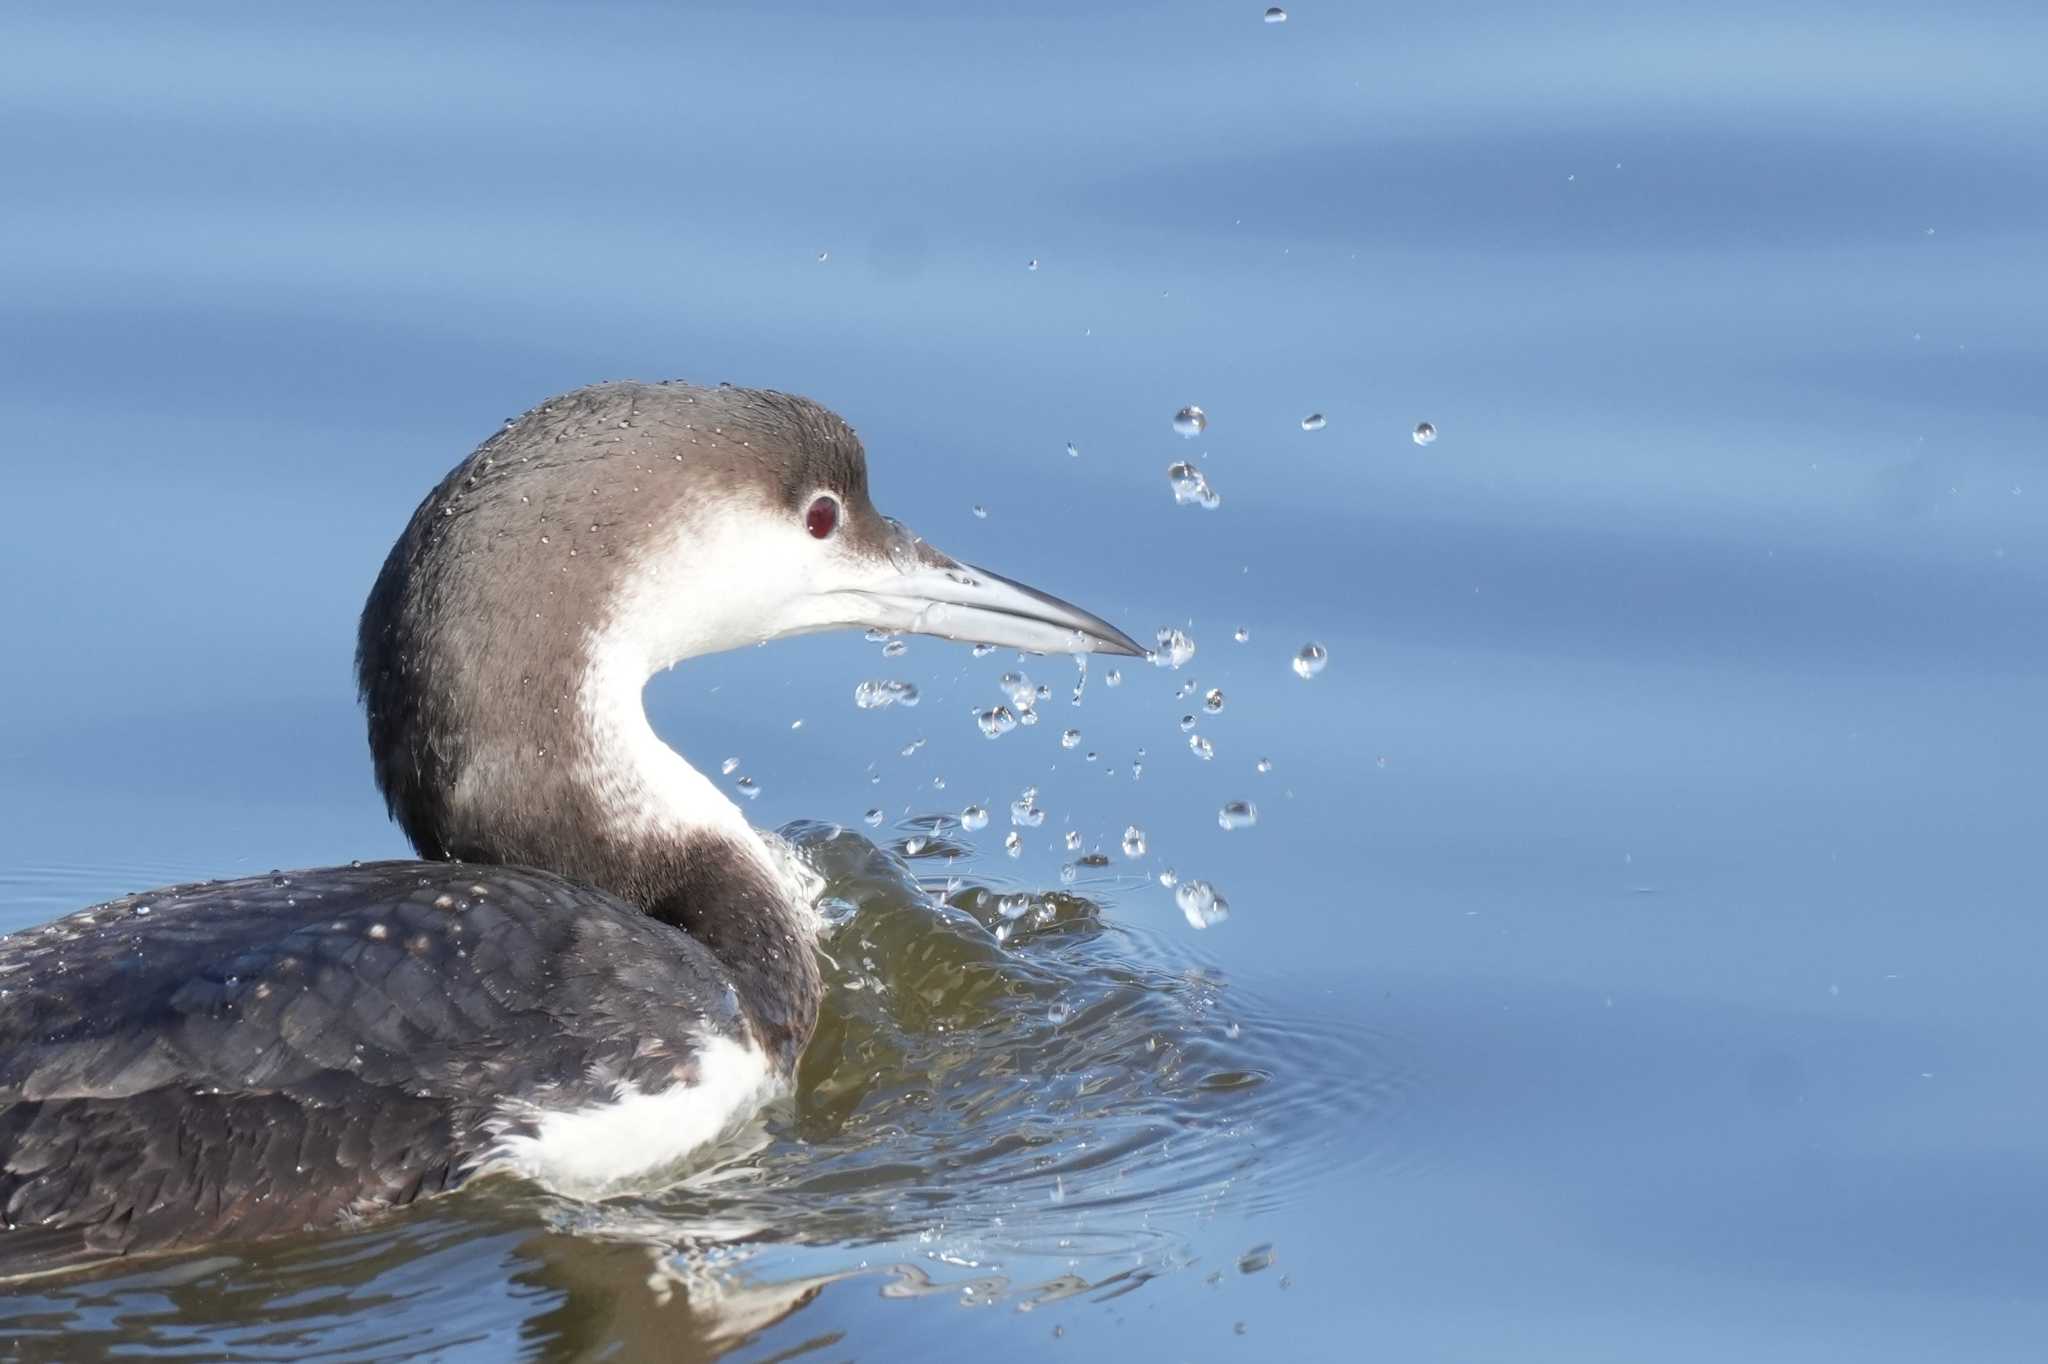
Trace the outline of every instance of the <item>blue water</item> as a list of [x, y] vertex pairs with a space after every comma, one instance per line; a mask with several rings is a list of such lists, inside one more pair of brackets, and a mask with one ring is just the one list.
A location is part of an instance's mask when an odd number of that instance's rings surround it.
[[[738, 1356], [1180, 1358], [2035, 1360], [2048, 1334], [2042, 771], [2048, 768], [2048, 252], [2048, 14], [2033, 5], [1303, 4], [1272, 26], [1254, 5], [855, 6], [9, 6], [0, 18], [0, 421], [6, 531], [0, 535], [0, 929], [163, 881], [401, 853], [372, 788], [349, 675], [354, 613], [421, 493], [505, 416], [606, 376], [731, 381], [805, 392], [860, 429], [880, 505], [944, 547], [1087, 605], [1139, 635], [1180, 624], [1199, 650], [1177, 674], [1135, 665], [1070, 708], [1071, 663], [1024, 665], [1053, 688], [1044, 723], [988, 743], [970, 720], [1014, 659], [919, 639], [896, 661], [855, 636], [811, 638], [690, 663], [650, 687], [655, 725], [702, 767], [738, 755], [761, 786], [756, 823], [991, 807], [992, 870], [1054, 886], [1067, 826], [1108, 849], [1135, 822], [1160, 866], [1216, 883], [1232, 917], [1197, 936], [1156, 883], [1121, 885], [1104, 913], [1198, 950], [1241, 987], [1361, 1038], [1400, 1096], [1313, 1137], [1359, 1153], [1291, 1200], [1216, 1201], [1141, 1290], [972, 1309], [971, 1271], [899, 1245], [860, 1255], [921, 1265], [935, 1291], [854, 1276], [738, 1341]], [[290, 1349], [549, 1356], [555, 1296], [519, 1286], [506, 1248], [477, 1239], [421, 1250], [403, 1273], [446, 1291], [369, 1325], [340, 1315]], [[1015, 864], [993, 854], [1007, 803], [1031, 783], [1052, 817]], [[1228, 694], [1203, 764], [1178, 730], [1189, 676]], [[855, 711], [852, 686], [885, 675], [919, 683], [917, 710]], [[1198, 458], [1223, 506], [1174, 506], [1165, 466]], [[1257, 802], [1256, 829], [1216, 827], [1228, 799]], [[1304, 682], [1288, 660], [1313, 638], [1331, 662]], [[1194, 441], [1169, 426], [1186, 402], [1211, 419]], [[1237, 1257], [1264, 1242], [1275, 1267], [1243, 1275]]]

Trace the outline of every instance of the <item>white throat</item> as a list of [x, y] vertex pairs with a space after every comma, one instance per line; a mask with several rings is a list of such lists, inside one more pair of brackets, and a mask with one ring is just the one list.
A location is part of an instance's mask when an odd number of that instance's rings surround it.
[[649, 676], [645, 661], [610, 639], [593, 639], [591, 657], [577, 702], [591, 743], [584, 781], [597, 795], [615, 830], [630, 836], [718, 834], [766, 857], [766, 846], [736, 805], [722, 790], [656, 734], [646, 716], [642, 694]]
[[632, 642], [612, 635], [592, 638], [587, 666], [576, 701], [590, 744], [580, 780], [595, 796], [610, 828], [627, 840], [669, 837], [680, 842], [707, 835], [719, 836], [740, 854], [754, 858], [795, 908], [821, 928], [813, 907], [824, 882], [782, 838], [754, 829], [734, 801], [655, 732], [646, 715], [643, 693], [651, 672], [645, 653]]

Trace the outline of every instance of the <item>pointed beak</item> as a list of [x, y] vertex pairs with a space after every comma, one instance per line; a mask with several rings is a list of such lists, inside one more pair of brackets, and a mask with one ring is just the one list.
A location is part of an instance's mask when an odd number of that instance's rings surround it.
[[860, 624], [1041, 653], [1098, 653], [1142, 656], [1144, 649], [1107, 621], [1074, 605], [984, 569], [961, 563], [918, 540], [891, 550], [892, 570], [884, 581], [869, 583], [858, 593]]

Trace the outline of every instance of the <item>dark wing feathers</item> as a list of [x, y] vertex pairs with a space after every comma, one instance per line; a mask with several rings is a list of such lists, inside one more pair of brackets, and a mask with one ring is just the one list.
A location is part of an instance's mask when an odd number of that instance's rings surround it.
[[600, 1070], [665, 1088], [704, 1031], [734, 1032], [721, 970], [699, 943], [608, 896], [534, 870], [404, 861], [173, 888], [108, 903], [0, 941], [0, 1218], [0, 1274], [57, 1267], [116, 1254], [316, 1226], [453, 1187], [485, 1152], [498, 1099], [549, 1094], [551, 1103], [574, 1104], [597, 1096]]

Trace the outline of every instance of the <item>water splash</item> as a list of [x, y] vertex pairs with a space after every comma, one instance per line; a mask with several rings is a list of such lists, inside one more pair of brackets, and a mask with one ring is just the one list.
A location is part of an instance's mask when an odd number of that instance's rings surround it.
[[1167, 473], [1176, 505], [1195, 504], [1212, 511], [1220, 506], [1221, 500], [1199, 467], [1184, 461], [1177, 461], [1169, 466]]
[[898, 705], [914, 708], [919, 702], [919, 691], [913, 683], [897, 680], [869, 680], [858, 684], [854, 692], [855, 705], [862, 709], [875, 709]]
[[1196, 652], [1196, 644], [1192, 636], [1180, 629], [1172, 627], [1160, 627], [1155, 636], [1158, 647], [1153, 656], [1153, 662], [1158, 666], [1177, 669], [1192, 659]]
[[1174, 891], [1176, 905], [1193, 928], [1206, 929], [1226, 919], [1229, 914], [1229, 903], [1205, 880], [1188, 880], [1180, 883]]

